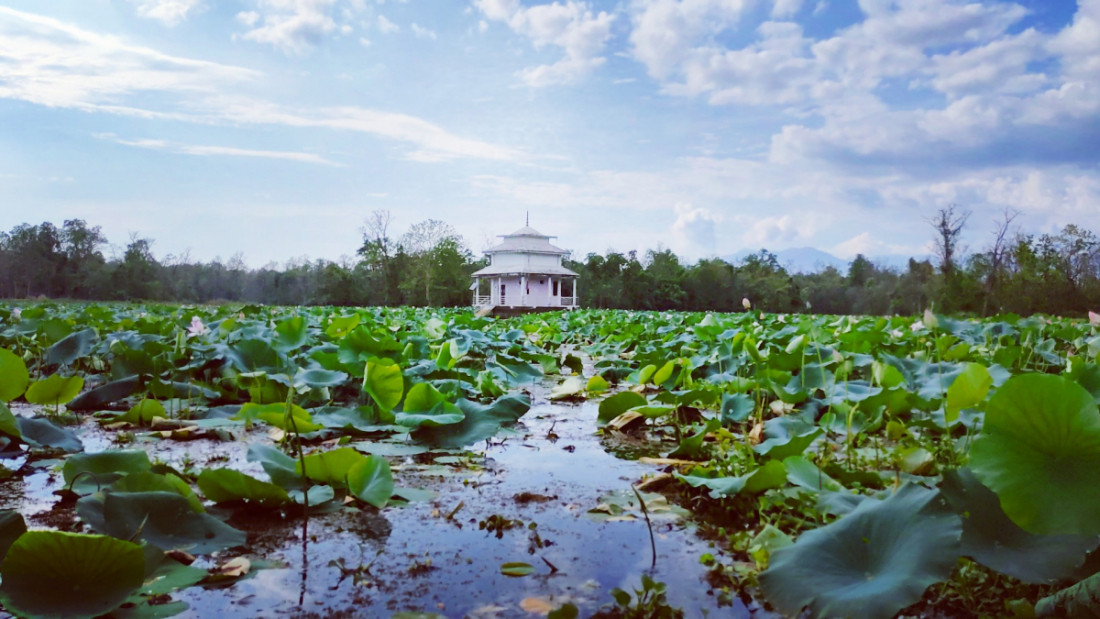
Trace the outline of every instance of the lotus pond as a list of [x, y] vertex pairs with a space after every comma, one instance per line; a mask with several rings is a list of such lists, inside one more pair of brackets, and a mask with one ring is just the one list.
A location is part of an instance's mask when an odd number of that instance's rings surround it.
[[1088, 322], [1038, 317], [970, 321], [934, 315], [895, 318], [578, 311], [493, 319], [459, 310], [221, 307], [28, 303], [0, 305], [0, 605], [15, 616], [143, 616], [212, 615], [519, 617], [840, 616], [1080, 615], [1100, 604], [1100, 364], [1100, 335]]

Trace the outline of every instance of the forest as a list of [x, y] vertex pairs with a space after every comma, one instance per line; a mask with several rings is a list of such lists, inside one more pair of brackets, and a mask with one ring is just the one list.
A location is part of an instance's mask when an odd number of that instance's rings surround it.
[[[926, 219], [928, 234], [936, 249], [933, 259], [910, 259], [906, 269], [888, 268], [858, 254], [844, 272], [831, 267], [817, 273], [790, 273], [765, 249], [734, 264], [712, 257], [688, 264], [669, 249], [596, 253], [566, 263], [580, 275], [581, 305], [586, 307], [646, 310], [741, 311], [746, 298], [755, 309], [772, 312], [877, 315], [914, 314], [932, 306], [936, 311], [988, 315], [1004, 313], [1077, 315], [1100, 306], [1100, 237], [1072, 223], [1055, 234], [1032, 234], [1013, 226], [1017, 214], [1006, 211], [985, 245], [969, 251], [960, 243], [969, 223], [969, 212], [952, 204]], [[0, 234], [0, 297], [205, 303], [236, 302], [271, 305], [396, 306], [461, 306], [470, 304], [470, 273], [485, 265], [449, 223], [431, 219], [415, 224], [397, 237], [392, 232], [392, 214], [374, 210], [363, 223], [363, 241], [352, 256], [337, 261], [300, 259], [250, 269], [239, 254], [225, 261], [198, 262], [185, 255], [153, 256], [154, 240], [132, 235], [126, 247], [107, 255], [108, 243], [100, 227], [81, 219], [20, 225]]]

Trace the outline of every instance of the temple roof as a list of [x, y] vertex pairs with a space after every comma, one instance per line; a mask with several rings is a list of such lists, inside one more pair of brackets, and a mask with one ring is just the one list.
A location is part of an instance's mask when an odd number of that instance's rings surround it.
[[563, 266], [557, 265], [552, 266], [530, 267], [504, 266], [491, 265], [472, 273], [473, 277], [485, 277], [501, 275], [549, 275], [569, 277], [578, 277], [577, 273]]
[[500, 235], [504, 240], [500, 243], [483, 251], [487, 254], [502, 252], [525, 253], [535, 253], [565, 255], [569, 254], [569, 251], [553, 245], [548, 241], [552, 236], [543, 234], [529, 226], [525, 226], [508, 235]]

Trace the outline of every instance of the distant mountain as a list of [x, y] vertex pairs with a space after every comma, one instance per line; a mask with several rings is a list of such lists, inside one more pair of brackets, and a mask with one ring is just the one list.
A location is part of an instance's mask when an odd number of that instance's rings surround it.
[[[773, 251], [780, 265], [784, 267], [789, 273], [816, 273], [822, 271], [831, 266], [839, 270], [843, 273], [847, 272], [848, 262], [829, 253], [812, 247], [802, 247]], [[748, 256], [759, 253], [760, 250], [744, 250], [721, 258], [733, 264], [739, 264]]]

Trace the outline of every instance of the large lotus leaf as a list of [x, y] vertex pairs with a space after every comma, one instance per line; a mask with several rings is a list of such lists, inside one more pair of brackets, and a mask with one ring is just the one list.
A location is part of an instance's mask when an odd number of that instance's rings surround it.
[[275, 328], [276, 336], [272, 344], [273, 348], [284, 353], [291, 351], [300, 347], [306, 343], [308, 339], [308, 326], [304, 317], [300, 316], [296, 316], [282, 321], [276, 324]]
[[456, 404], [466, 417], [460, 423], [433, 427], [421, 427], [412, 433], [412, 437], [419, 442], [438, 448], [461, 448], [495, 435], [503, 425], [514, 423], [530, 409], [530, 400], [528, 396], [520, 394], [503, 396], [490, 404], [484, 405], [464, 399], [459, 399]]
[[1100, 573], [1097, 573], [1069, 587], [1039, 600], [1035, 607], [1036, 615], [1040, 617], [1070, 617], [1078, 619], [1100, 618]]
[[37, 418], [17, 417], [22, 440], [33, 446], [57, 449], [68, 452], [78, 452], [83, 451], [83, 444], [73, 431], [56, 425], [44, 418]]
[[79, 534], [55, 531], [31, 531], [21, 536], [11, 547], [0, 570], [1, 579], [0, 594], [4, 607], [15, 614], [38, 617], [94, 617], [108, 612], [122, 603], [143, 584], [145, 572], [145, 555], [138, 544], [105, 536]]
[[276, 370], [282, 366], [283, 357], [273, 346], [264, 339], [254, 338], [245, 338], [230, 346], [224, 347], [222, 352], [231, 365], [241, 372], [248, 372]]
[[6, 404], [0, 399], [0, 433], [16, 439], [21, 439], [22, 437], [18, 419], [14, 415]]
[[27, 529], [23, 516], [19, 513], [13, 510], [4, 510], [0, 512], [0, 566], [9, 548]]
[[271, 479], [273, 483], [287, 490], [303, 488], [304, 483], [301, 473], [296, 470], [297, 461], [273, 447], [256, 443], [249, 446], [246, 460], [259, 462]]
[[22, 395], [26, 389], [29, 381], [29, 374], [23, 359], [7, 349], [0, 348], [0, 402], [8, 402]]
[[389, 357], [393, 353], [401, 351], [402, 346], [385, 331], [374, 331], [367, 325], [360, 325], [348, 333], [339, 343], [338, 352], [338, 357], [341, 363], [352, 365], [360, 364], [374, 357]]
[[624, 391], [605, 398], [599, 405], [598, 416], [598, 422], [602, 425], [617, 417], [625, 411], [638, 406], [643, 406], [647, 404], [646, 398], [640, 394], [630, 391]]
[[262, 481], [235, 470], [226, 468], [204, 469], [197, 479], [197, 485], [206, 498], [216, 503], [235, 501], [243, 501], [269, 507], [274, 507], [289, 502], [289, 497], [284, 489], [272, 483]]
[[1015, 377], [1004, 384], [988, 402], [983, 430], [971, 448], [971, 468], [980, 481], [996, 493], [1006, 514], [1020, 527], [1032, 533], [1049, 535], [1064, 534], [1094, 535], [1100, 533], [1100, 473], [1100, 416], [1094, 398], [1078, 384], [1061, 376], [1030, 374]]
[[721, 477], [713, 478], [696, 475], [682, 475], [674, 472], [675, 477], [694, 487], [705, 487], [711, 490], [710, 496], [714, 498], [734, 496], [742, 492], [749, 494], [755, 494], [771, 488], [781, 487], [786, 483], [787, 473], [785, 465], [780, 460], [769, 460], [760, 467], [746, 474], [735, 477]]
[[97, 335], [94, 329], [88, 328], [71, 334], [57, 342], [49, 348], [46, 358], [47, 363], [53, 365], [67, 365], [78, 359], [87, 355], [91, 352], [97, 339]]
[[77, 411], [101, 409], [107, 405], [130, 396], [141, 387], [140, 376], [130, 376], [103, 385], [84, 393], [70, 401], [66, 406], [71, 410]]
[[167, 414], [163, 406], [158, 400], [148, 399], [143, 399], [128, 411], [118, 417], [118, 420], [134, 424], [147, 424], [152, 422], [153, 418], [157, 417], [166, 418]]
[[125, 475], [150, 471], [152, 466], [145, 451], [134, 450], [113, 450], [97, 453], [84, 453], [73, 455], [66, 459], [62, 469], [64, 482], [71, 485], [76, 492], [94, 492], [113, 483]]
[[[347, 480], [349, 473], [353, 466], [363, 461], [366, 457], [351, 447], [344, 447], [338, 449], [310, 455], [303, 457], [306, 477], [319, 483], [342, 487], [347, 485]], [[301, 476], [303, 463], [300, 461], [296, 463], [296, 472]]]
[[77, 514], [96, 531], [123, 539], [136, 537], [164, 550], [179, 549], [198, 554], [207, 553], [245, 544], [246, 534], [207, 514], [194, 512], [187, 499], [174, 492], [140, 492], [128, 493], [106, 492], [85, 497], [77, 502]]
[[374, 359], [366, 363], [363, 386], [364, 390], [375, 402], [382, 411], [391, 411], [400, 402], [404, 391], [404, 382], [401, 367], [391, 361], [383, 359]]
[[333, 316], [325, 331], [326, 335], [333, 339], [340, 339], [344, 337], [354, 328], [358, 325], [361, 319], [359, 314], [353, 314], [343, 316]]
[[835, 405], [845, 402], [861, 402], [882, 392], [882, 387], [872, 386], [869, 382], [861, 380], [855, 380], [851, 381], [839, 381], [834, 384], [830, 392], [831, 398], [826, 398], [826, 404]]
[[385, 506], [394, 490], [393, 479], [388, 462], [380, 456], [371, 455], [366, 457], [352, 466], [347, 475], [349, 491], [358, 498], [380, 509]]
[[723, 424], [739, 423], [745, 421], [752, 413], [755, 409], [755, 402], [751, 396], [743, 393], [729, 394], [722, 394], [721, 413], [721, 420]]
[[300, 368], [293, 378], [293, 382], [296, 387], [300, 386], [304, 386], [317, 389], [328, 387], [335, 387], [343, 384], [348, 380], [348, 375], [341, 371], [336, 371], [317, 368], [306, 369]]
[[675, 450], [668, 454], [668, 458], [681, 458], [698, 459], [706, 453], [704, 445], [706, 435], [715, 431], [721, 426], [721, 422], [717, 419], [710, 419], [693, 435], [685, 437], [681, 440], [680, 444]]
[[193, 511], [201, 513], [206, 511], [201, 501], [191, 488], [189, 484], [175, 474], [161, 474], [149, 472], [129, 473], [119, 479], [112, 485], [112, 489], [117, 492], [148, 492], [155, 491], [174, 492], [186, 498]]
[[758, 577], [767, 599], [783, 613], [795, 617], [807, 606], [815, 617], [843, 617], [890, 618], [899, 610], [919, 600], [927, 587], [948, 577], [956, 564], [960, 549], [961, 522], [939, 492], [907, 484], [885, 501], [866, 500], [848, 515], [833, 523], [802, 534], [794, 545], [777, 550], [771, 557], [770, 568]]
[[426, 426], [439, 426], [459, 423], [464, 417], [462, 411], [455, 405], [447, 401], [445, 396], [429, 383], [418, 383], [412, 387], [406, 395], [403, 410], [395, 414], [396, 423], [411, 428], [416, 428]]
[[976, 406], [986, 397], [993, 383], [992, 377], [984, 366], [976, 363], [967, 363], [962, 373], [957, 376], [948, 389], [946, 395], [945, 412], [946, 420], [949, 424], [954, 422], [957, 418], [960, 410]]
[[75, 398], [83, 388], [84, 380], [82, 376], [73, 376], [64, 378], [57, 374], [53, 374], [43, 380], [32, 382], [25, 393], [25, 398], [29, 403], [43, 405], [64, 404]]
[[309, 412], [299, 406], [292, 404], [289, 419], [286, 413], [286, 403], [257, 404], [249, 402], [243, 405], [234, 419], [249, 421], [259, 419], [275, 427], [292, 432], [305, 433], [314, 432], [323, 428], [321, 425], [314, 423]]
[[1073, 535], [1032, 535], [1014, 524], [1002, 510], [997, 496], [980, 482], [969, 469], [945, 471], [940, 489], [963, 521], [962, 553], [995, 570], [1029, 583], [1050, 584], [1070, 576], [1084, 560], [1087, 553], [1100, 545], [1100, 537]]

